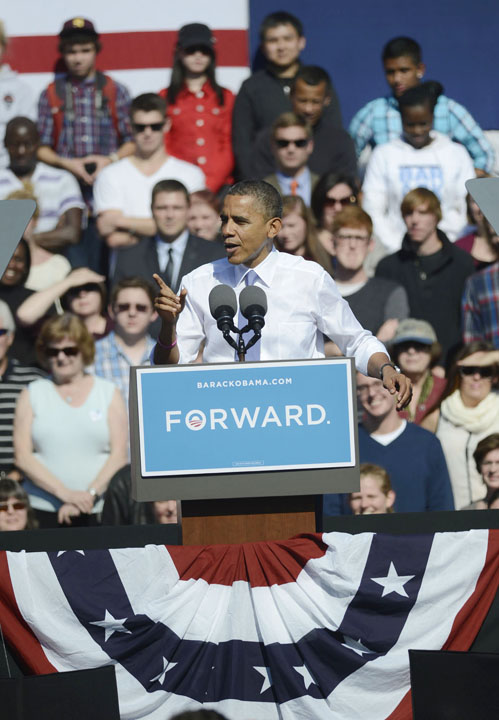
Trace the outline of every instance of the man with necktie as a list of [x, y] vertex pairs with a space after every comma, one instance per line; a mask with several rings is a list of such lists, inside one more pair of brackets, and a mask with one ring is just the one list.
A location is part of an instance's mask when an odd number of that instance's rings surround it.
[[153, 275], [160, 289], [154, 304], [162, 323], [153, 357], [154, 364], [192, 363], [196, 358], [202, 344], [204, 362], [229, 362], [234, 360], [234, 351], [224, 339], [209, 309], [208, 295], [217, 284], [230, 285], [238, 296], [249, 282], [263, 289], [267, 297], [268, 309], [260, 342], [260, 360], [324, 358], [323, 335], [331, 337], [346, 356], [354, 356], [358, 370], [373, 377], [382, 379], [384, 385], [393, 395], [397, 394], [397, 408], [401, 409], [410, 401], [412, 384], [392, 363], [383, 345], [359, 324], [346, 302], [339, 293], [331, 276], [317, 264], [276, 250], [272, 244], [281, 227], [282, 202], [278, 191], [265, 181], [243, 181], [231, 187], [225, 197], [221, 217], [226, 258], [201, 266], [183, 278], [180, 293], [176, 295], [158, 275]]

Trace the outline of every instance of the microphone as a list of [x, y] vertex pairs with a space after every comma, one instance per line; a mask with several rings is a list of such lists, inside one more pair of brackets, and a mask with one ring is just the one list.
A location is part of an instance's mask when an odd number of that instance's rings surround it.
[[265, 324], [264, 317], [267, 311], [267, 298], [265, 292], [260, 287], [253, 285], [247, 285], [241, 292], [239, 298], [239, 304], [242, 315], [248, 320], [249, 326], [258, 337], [261, 335], [261, 330]]
[[212, 289], [209, 295], [209, 306], [211, 315], [217, 322], [218, 329], [221, 330], [225, 337], [231, 330], [235, 332], [237, 331], [233, 323], [233, 319], [237, 311], [237, 300], [235, 292], [230, 286], [223, 284], [219, 284]]

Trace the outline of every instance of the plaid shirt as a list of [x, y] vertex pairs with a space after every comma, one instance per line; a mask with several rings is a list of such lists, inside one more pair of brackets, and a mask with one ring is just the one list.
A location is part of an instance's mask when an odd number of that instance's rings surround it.
[[[96, 375], [112, 381], [118, 387], [122, 394], [128, 409], [130, 367], [136, 364], [129, 359], [122, 348], [116, 341], [115, 331], [111, 331], [107, 336], [99, 340], [95, 344], [95, 356], [94, 365], [88, 370]], [[147, 336], [147, 342], [144, 354], [139, 364], [142, 365], [150, 365], [149, 360], [151, 353], [155, 346], [155, 342], [152, 337]]]
[[[123, 85], [116, 83], [116, 111], [120, 138], [117, 135], [110, 115], [104, 116], [99, 119], [95, 112], [95, 84], [94, 79], [86, 79], [81, 82], [68, 78], [72, 87], [75, 117], [74, 122], [70, 122], [65, 114], [62, 128], [55, 150], [61, 157], [83, 157], [90, 154], [108, 155], [118, 149], [119, 145], [132, 139], [128, 113], [130, 101], [129, 93]], [[46, 89], [41, 93], [38, 108], [38, 126], [42, 145], [53, 146], [53, 117]]]
[[[444, 95], [440, 95], [435, 106], [434, 115], [433, 129], [464, 145], [471, 157], [475, 167], [480, 168], [488, 172], [492, 170], [494, 162], [494, 151], [482, 130], [467, 110], [460, 104]], [[367, 104], [357, 112], [350, 124], [349, 131], [355, 143], [358, 156], [367, 144], [379, 145], [400, 137], [402, 130], [401, 119], [397, 100], [392, 96], [375, 99]]]
[[463, 339], [465, 343], [481, 340], [489, 340], [495, 348], [499, 348], [499, 263], [495, 263], [474, 274], [467, 279], [464, 291], [462, 304], [463, 326]]

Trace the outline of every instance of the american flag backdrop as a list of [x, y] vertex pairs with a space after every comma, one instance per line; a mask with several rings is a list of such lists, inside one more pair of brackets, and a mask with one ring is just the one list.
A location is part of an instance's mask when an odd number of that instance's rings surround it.
[[183, 0], [179, 3], [172, 0], [105, 0], [52, 0], [43, 4], [43, 11], [37, 0], [18, 0], [2, 5], [1, 14], [9, 39], [6, 61], [28, 81], [37, 95], [52, 80], [57, 56], [58, 35], [65, 20], [82, 16], [93, 21], [101, 37], [102, 47], [97, 66], [128, 87], [132, 97], [143, 92], [156, 92], [168, 85], [177, 30], [185, 23], [200, 22], [210, 25], [216, 38], [217, 78], [220, 84], [236, 92], [242, 82], [249, 74], [249, 49], [248, 44], [249, 0]]
[[408, 648], [468, 650], [482, 624], [499, 584], [499, 531], [475, 530], [408, 536], [334, 533], [302, 536], [286, 541], [224, 546], [184, 547], [148, 546], [144, 548], [0, 554], [0, 620], [6, 638], [35, 673], [84, 669], [110, 664], [115, 665], [122, 718], [162, 720], [185, 708], [214, 707], [231, 719], [269, 718], [355, 720], [359, 718], [401, 720], [410, 717]]

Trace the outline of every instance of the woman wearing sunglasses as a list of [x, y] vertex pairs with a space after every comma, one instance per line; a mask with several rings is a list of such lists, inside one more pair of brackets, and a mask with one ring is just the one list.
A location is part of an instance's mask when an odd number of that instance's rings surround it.
[[317, 224], [318, 232], [318, 237], [322, 245], [329, 255], [334, 256], [334, 248], [332, 226], [335, 216], [346, 207], [358, 204], [358, 187], [355, 179], [339, 173], [327, 173], [320, 178], [312, 193], [311, 208]]
[[165, 136], [166, 149], [169, 154], [199, 166], [206, 176], [207, 187], [213, 192], [218, 192], [224, 185], [231, 184], [234, 161], [231, 142], [232, 114], [234, 99], [232, 92], [217, 83], [215, 75], [216, 64], [215, 51], [215, 39], [207, 26], [199, 23], [191, 23], [180, 28], [174, 55], [170, 86], [159, 93], [167, 99], [167, 115], [171, 122], [170, 130]]
[[38, 524], [35, 518], [34, 513], [30, 505], [28, 496], [20, 483], [8, 477], [2, 477], [0, 480], [0, 532], [8, 531], [29, 530], [37, 528]]
[[[499, 396], [495, 391], [497, 380], [497, 367], [492, 345], [484, 341], [478, 341], [466, 345], [458, 354], [450, 372], [446, 391], [438, 408], [427, 416], [421, 423], [423, 427], [435, 431], [442, 444], [452, 484], [456, 509], [470, 509], [485, 497], [487, 488], [474, 462], [473, 454], [479, 442], [488, 435], [499, 432]], [[487, 364], [487, 357], [493, 360]]]
[[41, 364], [50, 372], [50, 377], [33, 382], [19, 395], [14, 422], [14, 444], [16, 464], [26, 477], [25, 487], [41, 527], [55, 527], [59, 524], [97, 525], [97, 515], [102, 509], [102, 497], [112, 476], [127, 463], [127, 416], [125, 406], [119, 391], [110, 381], [86, 373], [85, 367], [92, 363], [95, 350], [93, 338], [79, 318], [69, 314], [49, 319], [43, 326], [39, 335], [36, 348]]

